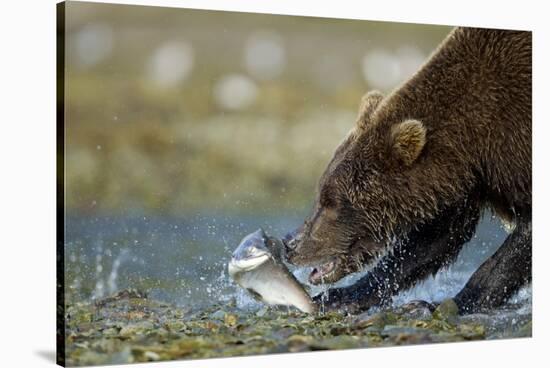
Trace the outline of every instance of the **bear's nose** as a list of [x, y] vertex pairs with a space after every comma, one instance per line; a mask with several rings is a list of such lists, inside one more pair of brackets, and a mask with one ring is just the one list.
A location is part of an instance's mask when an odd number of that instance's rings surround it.
[[291, 239], [284, 243], [285, 245], [288, 250], [294, 250], [296, 248], [297, 244], [297, 240], [294, 238]]
[[300, 234], [302, 230], [302, 226], [286, 234], [282, 239], [283, 244], [284, 244], [287, 251], [290, 250], [294, 250], [298, 244], [298, 242], [300, 238]]

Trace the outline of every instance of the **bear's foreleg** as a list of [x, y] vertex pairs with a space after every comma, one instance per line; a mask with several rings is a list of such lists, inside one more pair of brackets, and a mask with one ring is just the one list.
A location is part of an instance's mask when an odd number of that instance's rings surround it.
[[490, 258], [486, 260], [472, 276], [464, 287], [454, 298], [461, 313], [474, 313], [485, 309], [497, 307], [504, 303], [522, 286], [530, 282], [532, 277], [531, 271], [532, 267], [532, 248], [531, 221], [519, 222], [512, 234], [510, 234], [502, 245]]

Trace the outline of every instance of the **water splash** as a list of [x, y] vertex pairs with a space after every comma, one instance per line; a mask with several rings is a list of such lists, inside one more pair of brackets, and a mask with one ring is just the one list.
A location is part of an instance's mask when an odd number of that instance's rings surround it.
[[118, 255], [113, 262], [111, 266], [111, 269], [108, 275], [104, 276], [103, 257], [103, 253], [107, 255], [111, 255], [111, 251], [109, 248], [103, 252], [103, 245], [99, 243], [96, 256], [96, 269], [95, 276], [96, 282], [94, 291], [92, 295], [93, 300], [101, 298], [107, 295], [112, 294], [118, 290], [117, 285], [117, 281], [120, 267], [124, 261], [130, 258], [130, 251], [126, 248], [121, 249]]
[[[100, 298], [124, 288], [137, 288], [160, 300], [184, 306], [231, 302], [244, 309], [257, 309], [263, 307], [233, 282], [227, 273], [227, 263], [231, 257], [231, 253], [245, 234], [259, 227], [269, 228], [269, 233], [275, 236], [286, 233], [299, 219], [286, 216], [239, 218], [204, 214], [190, 219], [143, 217], [125, 218], [107, 217], [81, 218], [69, 217], [68, 236], [66, 246], [66, 271], [69, 296], [76, 300]], [[436, 302], [451, 296], [461, 289], [472, 273], [502, 242], [506, 235], [490, 218], [485, 217], [470, 245], [465, 247], [455, 264], [407, 291], [401, 293], [394, 298], [395, 305], [418, 298]], [[311, 295], [316, 295], [332, 287], [344, 287], [353, 284], [369, 270], [351, 275], [332, 285], [308, 285], [307, 281], [311, 268], [290, 269]], [[529, 308], [530, 289], [526, 289], [513, 298]]]
[[130, 253], [128, 249], [124, 248], [120, 252], [118, 256], [113, 263], [113, 265], [107, 281], [108, 289], [109, 287], [109, 292], [110, 294], [114, 293], [117, 289], [117, 281], [119, 269], [122, 262], [128, 258], [129, 253]]

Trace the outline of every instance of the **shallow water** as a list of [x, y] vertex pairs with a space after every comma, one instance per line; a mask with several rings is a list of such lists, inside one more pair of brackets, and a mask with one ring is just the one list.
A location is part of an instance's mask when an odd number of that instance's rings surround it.
[[[223, 216], [205, 213], [187, 218], [138, 216], [129, 217], [89, 216], [68, 214], [66, 220], [67, 228], [66, 233], [65, 256], [67, 295], [69, 301], [101, 298], [121, 289], [134, 288], [144, 290], [155, 299], [182, 305], [204, 305], [236, 299], [237, 305], [246, 309], [255, 309], [261, 306], [235, 285], [226, 273], [226, 266], [232, 252], [243, 236], [262, 226], [271, 235], [281, 236], [298, 224], [304, 216], [291, 217], [281, 215], [247, 216]], [[407, 291], [401, 293], [393, 299], [397, 305], [413, 299], [420, 299], [437, 302], [454, 295], [462, 288], [473, 271], [496, 250], [507, 236], [499, 221], [486, 215], [478, 227], [475, 237], [466, 245], [453, 265]], [[530, 300], [530, 288], [525, 288], [513, 302], [523, 303]], [[349, 285], [362, 275], [354, 274], [340, 281], [336, 286]], [[294, 270], [299, 280], [306, 282], [309, 269]], [[310, 293], [317, 294], [326, 287], [320, 286], [310, 288]]]
[[[302, 216], [220, 216], [204, 214], [186, 218], [138, 216], [130, 217], [97, 217], [69, 214], [66, 219], [67, 226], [65, 252], [66, 280], [68, 301], [96, 299], [130, 287], [143, 290], [156, 299], [181, 305], [203, 305], [235, 299], [239, 307], [246, 309], [255, 309], [261, 306], [235, 285], [226, 273], [226, 266], [232, 252], [243, 236], [262, 226], [270, 235], [281, 236], [301, 221]], [[454, 264], [407, 291], [401, 293], [394, 298], [394, 303], [398, 305], [413, 299], [440, 301], [457, 293], [464, 285], [473, 271], [496, 250], [506, 237], [506, 233], [498, 221], [486, 216], [479, 225], [474, 238], [464, 248]], [[530, 300], [530, 287], [523, 289], [512, 302], [523, 303]], [[344, 286], [352, 283], [363, 275], [355, 274], [340, 281], [336, 286]], [[305, 283], [309, 269], [294, 270], [299, 280]], [[310, 289], [310, 294], [317, 294], [327, 286], [317, 286]]]
[[291, 218], [280, 216], [241, 216], [237, 218], [206, 214], [185, 218], [138, 216], [129, 217], [87, 216], [67, 214], [66, 221], [65, 262], [67, 294], [69, 300], [97, 299], [121, 289], [132, 287], [145, 290], [156, 299], [183, 305], [209, 303], [213, 301], [223, 301], [238, 295], [236, 288], [227, 275], [226, 266], [232, 252], [244, 235], [260, 227], [264, 228], [268, 233], [281, 236], [299, 222], [298, 218]]

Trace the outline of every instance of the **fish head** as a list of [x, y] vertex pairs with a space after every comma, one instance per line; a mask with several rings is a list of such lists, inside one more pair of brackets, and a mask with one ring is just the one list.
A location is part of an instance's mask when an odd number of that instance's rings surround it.
[[259, 266], [268, 260], [271, 256], [271, 252], [266, 245], [268, 239], [262, 228], [244, 237], [239, 246], [235, 250], [232, 255], [232, 258], [229, 264], [229, 268], [230, 274], [249, 271]]

